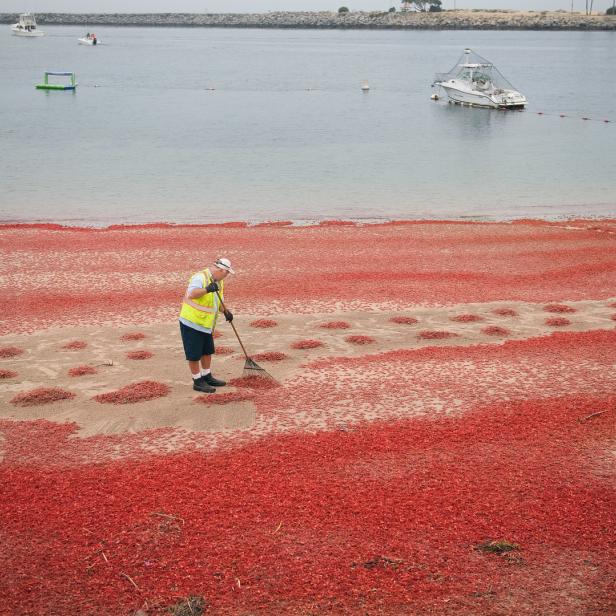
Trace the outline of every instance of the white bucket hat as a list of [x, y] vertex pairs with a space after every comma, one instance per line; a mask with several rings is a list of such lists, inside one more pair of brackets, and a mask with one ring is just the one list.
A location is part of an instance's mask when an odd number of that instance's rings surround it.
[[215, 261], [214, 266], [220, 269], [227, 271], [232, 274], [236, 273], [235, 272], [231, 267], [231, 263], [229, 259], [225, 258], [219, 258]]

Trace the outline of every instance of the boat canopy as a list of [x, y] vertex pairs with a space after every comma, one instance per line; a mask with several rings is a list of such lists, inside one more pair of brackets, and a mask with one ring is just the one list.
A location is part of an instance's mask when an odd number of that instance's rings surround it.
[[472, 83], [479, 89], [486, 87], [490, 84], [496, 89], [509, 90], [515, 90], [514, 86], [505, 78], [491, 62], [469, 49], [465, 49], [462, 55], [452, 69], [447, 73], [437, 73], [435, 77], [435, 83], [445, 82], [456, 79]]
[[19, 22], [21, 25], [28, 26], [36, 26], [36, 21], [34, 17], [31, 13], [22, 13], [19, 18]]

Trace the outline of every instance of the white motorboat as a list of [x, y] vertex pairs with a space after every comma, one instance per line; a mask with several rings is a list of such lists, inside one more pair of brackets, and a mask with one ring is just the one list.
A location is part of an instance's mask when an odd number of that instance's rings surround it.
[[93, 33], [88, 33], [83, 37], [78, 39], [78, 43], [84, 45], [88, 45], [93, 46], [98, 44], [99, 42], [97, 36]]
[[11, 26], [12, 34], [17, 36], [26, 37], [41, 37], [45, 35], [45, 33], [38, 29], [34, 15], [30, 13], [24, 13], [20, 15], [18, 23]]
[[436, 75], [433, 85], [442, 88], [452, 102], [465, 105], [505, 109], [523, 109], [527, 103], [526, 97], [514, 88], [502, 75], [491, 62], [480, 56], [469, 49], [465, 49], [463, 54], [457, 64], [447, 73]]

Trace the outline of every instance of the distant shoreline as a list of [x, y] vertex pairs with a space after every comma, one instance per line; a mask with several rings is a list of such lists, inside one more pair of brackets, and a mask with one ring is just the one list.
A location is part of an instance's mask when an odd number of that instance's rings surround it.
[[[477, 11], [461, 10], [430, 13], [351, 12], [340, 15], [335, 12], [275, 12], [254, 14], [244, 13], [192, 14], [186, 13], [152, 13], [148, 14], [110, 13], [84, 14], [52, 13], [36, 13], [38, 25], [80, 25], [97, 26], [170, 27], [251, 28], [286, 29], [366, 29], [389, 30], [533, 30], [616, 31], [616, 16], [594, 15], [587, 16], [579, 13], [557, 12]], [[19, 16], [14, 13], [0, 13], [0, 23], [14, 23]]]

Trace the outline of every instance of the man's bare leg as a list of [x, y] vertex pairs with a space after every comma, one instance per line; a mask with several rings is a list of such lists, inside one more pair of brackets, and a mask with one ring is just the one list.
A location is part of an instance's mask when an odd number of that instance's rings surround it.
[[199, 375], [201, 374], [200, 367], [200, 362], [198, 361], [188, 361], [189, 368], [193, 377], [201, 376]]
[[203, 355], [201, 358], [201, 364], [202, 372], [201, 372], [203, 375], [203, 371], [207, 371], [210, 370], [211, 366], [212, 356], [210, 355]]

